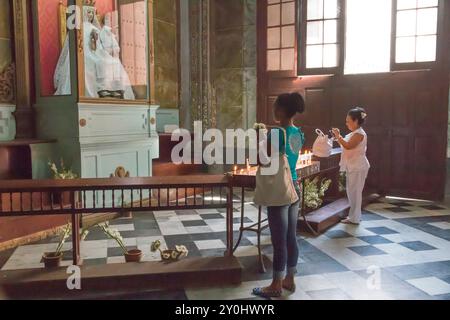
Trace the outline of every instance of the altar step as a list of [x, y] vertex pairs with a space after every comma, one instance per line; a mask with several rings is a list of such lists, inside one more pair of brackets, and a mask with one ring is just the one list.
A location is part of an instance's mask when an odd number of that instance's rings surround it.
[[[306, 220], [315, 233], [321, 234], [325, 232], [325, 231], [339, 223], [341, 220], [347, 216], [350, 206], [347, 198], [341, 198], [311, 213], [306, 216]], [[380, 195], [375, 193], [365, 193], [363, 196], [363, 207], [380, 198]], [[299, 227], [302, 232], [311, 232], [311, 231], [303, 218], [300, 218], [299, 223]]]
[[205, 258], [190, 258], [168, 264], [161, 262], [152, 262], [113, 264], [80, 267], [81, 275], [81, 290], [67, 290], [67, 268], [60, 268], [53, 270], [40, 269], [8, 271], [3, 272], [0, 281], [0, 292], [4, 299], [28, 299], [32, 298], [49, 299], [85, 299], [99, 297], [121, 292], [138, 293], [153, 290], [175, 290], [194, 287], [217, 287], [229, 285], [239, 285], [242, 281], [242, 267], [236, 257], [209, 257]]

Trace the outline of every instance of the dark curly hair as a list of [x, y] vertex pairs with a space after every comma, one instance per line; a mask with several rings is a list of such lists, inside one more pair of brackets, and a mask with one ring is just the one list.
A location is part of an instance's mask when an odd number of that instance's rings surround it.
[[275, 108], [278, 107], [284, 110], [286, 114], [286, 116], [290, 118], [294, 117], [297, 113], [303, 113], [305, 110], [305, 102], [303, 97], [301, 94], [294, 92], [296, 93], [289, 93], [281, 94], [276, 100], [274, 106]]

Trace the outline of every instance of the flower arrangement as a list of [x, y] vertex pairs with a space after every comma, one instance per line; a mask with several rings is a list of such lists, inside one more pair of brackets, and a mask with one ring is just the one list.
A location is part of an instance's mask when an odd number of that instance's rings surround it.
[[109, 237], [109, 238], [115, 240], [119, 245], [125, 254], [129, 253], [128, 252], [127, 248], [125, 247], [123, 238], [118, 230], [110, 227], [108, 222], [107, 222], [96, 225]]
[[254, 130], [265, 130], [267, 129], [265, 124], [263, 123], [255, 123], [253, 127]]
[[312, 180], [308, 179], [305, 182], [305, 204], [308, 208], [313, 209], [317, 209], [322, 206], [325, 193], [329, 188], [332, 182], [330, 179], [325, 179], [319, 180], [321, 178], [317, 177]]
[[56, 250], [53, 254], [55, 255], [53, 256], [59, 256], [65, 243], [70, 236], [71, 232], [71, 225], [69, 222], [63, 229], [61, 235], [60, 242], [59, 242]]
[[[59, 266], [63, 256], [62, 251], [64, 245], [67, 240], [71, 236], [72, 227], [69, 221], [63, 228], [61, 232], [60, 239], [55, 252], [44, 253], [43, 258], [45, 266], [48, 268], [58, 267]], [[89, 228], [83, 228], [80, 237], [83, 242], [89, 233]]]
[[159, 251], [161, 256], [161, 259], [166, 262], [171, 262], [178, 261], [180, 258], [187, 257], [189, 252], [185, 245], [176, 245], [174, 250], [169, 249], [167, 250], [161, 250], [161, 241], [159, 240], [155, 240], [151, 245], [151, 252], [154, 252]]
[[126, 262], [140, 262], [142, 258], [142, 251], [138, 249], [134, 249], [130, 250], [127, 249], [124, 243], [124, 239], [123, 238], [118, 230], [110, 227], [108, 222], [107, 222], [96, 225], [109, 237], [109, 238], [115, 240], [119, 245], [122, 250], [125, 257]]
[[55, 163], [51, 162], [48, 163], [49, 167], [54, 179], [59, 180], [63, 180], [76, 179], [78, 176], [70, 169], [66, 168], [63, 159], [61, 159], [60, 162], [60, 166], [59, 170], [57, 166]]

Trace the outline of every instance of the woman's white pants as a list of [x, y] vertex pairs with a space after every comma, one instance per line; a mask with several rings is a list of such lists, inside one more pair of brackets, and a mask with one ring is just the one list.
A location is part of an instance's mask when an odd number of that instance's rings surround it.
[[349, 172], [346, 173], [346, 182], [347, 194], [350, 205], [349, 220], [353, 223], [359, 224], [361, 220], [362, 212], [362, 195], [368, 173], [368, 169], [363, 171]]

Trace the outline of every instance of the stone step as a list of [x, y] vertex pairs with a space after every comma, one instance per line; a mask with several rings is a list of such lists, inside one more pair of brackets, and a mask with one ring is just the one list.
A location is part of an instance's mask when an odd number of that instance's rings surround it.
[[[325, 206], [306, 215], [306, 220], [311, 227], [315, 233], [320, 234], [324, 233], [325, 231], [339, 223], [341, 220], [347, 216], [350, 206], [347, 198], [341, 198]], [[380, 195], [373, 193], [365, 193], [363, 196], [363, 207], [374, 201], [380, 197]], [[302, 216], [299, 221], [299, 225], [300, 231], [312, 233]]]
[[67, 269], [62, 267], [54, 270], [39, 269], [8, 271], [3, 272], [0, 281], [0, 291], [5, 298], [12, 299], [18, 299], [37, 298], [44, 299], [53, 297], [82, 299], [94, 295], [108, 294], [108, 292], [121, 292], [125, 291], [138, 293], [148, 290], [176, 290], [188, 287], [205, 287], [233, 285], [239, 285], [242, 280], [242, 267], [236, 257], [209, 257], [205, 258], [187, 258], [174, 263], [152, 262], [112, 264], [89, 266], [80, 266], [81, 276], [81, 290], [68, 290], [67, 285], [68, 274]]

